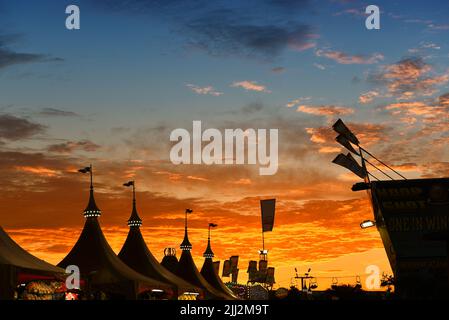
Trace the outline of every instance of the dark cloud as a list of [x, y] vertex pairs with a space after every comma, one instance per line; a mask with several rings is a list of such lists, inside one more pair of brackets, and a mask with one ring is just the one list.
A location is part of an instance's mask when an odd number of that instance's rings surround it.
[[48, 116], [67, 117], [74, 117], [79, 116], [78, 114], [74, 112], [68, 111], [52, 108], [44, 108], [38, 113], [41, 115]]
[[265, 8], [285, 10], [291, 13], [302, 10], [310, 5], [310, 0], [254, 0], [240, 1], [218, 0], [214, 1], [204, 0], [195, 0], [191, 1], [179, 0], [129, 0], [125, 1], [119, 0], [106, 0], [98, 1], [90, 0], [89, 3], [98, 8], [134, 13], [159, 13], [172, 14], [179, 13], [183, 16], [188, 15], [192, 15], [199, 11], [205, 11], [218, 8], [233, 7], [237, 6], [251, 9], [255, 11], [259, 8]]
[[101, 147], [100, 146], [88, 140], [83, 140], [79, 141], [69, 141], [59, 144], [55, 144], [51, 145], [46, 149], [51, 152], [68, 154], [73, 152], [77, 150], [92, 152], [97, 150]]
[[0, 35], [0, 69], [19, 64], [23, 64], [41, 62], [49, 62], [62, 61], [62, 59], [49, 56], [45, 54], [25, 53], [17, 52], [7, 47], [10, 44], [17, 41], [21, 37], [18, 35]]
[[222, 56], [226, 55], [239, 56], [262, 58], [266, 60], [271, 60], [277, 56], [290, 45], [297, 48], [301, 48], [306, 46], [312, 33], [311, 27], [307, 25], [294, 23], [278, 24], [261, 24], [252, 23], [247, 20], [242, 20], [231, 11], [225, 11], [221, 10], [190, 22], [186, 26], [193, 36], [189, 44], [194, 47], [204, 50], [214, 56]]
[[270, 70], [274, 73], [275, 73], [279, 74], [285, 72], [286, 69], [283, 67], [275, 67]]
[[196, 0], [192, 1], [178, 0], [129, 0], [125, 1], [119, 0], [104, 0], [100, 1], [94, 0], [86, 0], [85, 2], [91, 5], [93, 9], [112, 12], [119, 14], [126, 14], [151, 16], [153, 19], [156, 18], [173, 19], [173, 21], [187, 19], [193, 15], [206, 11], [215, 6], [221, 6], [223, 1], [217, 1], [213, 2], [206, 0]]
[[305, 8], [306, 7], [310, 4], [310, 0], [271, 0], [267, 2], [271, 4], [274, 6], [288, 10], [301, 9]]
[[260, 111], [264, 108], [263, 104], [259, 103], [252, 103], [245, 106], [241, 109], [244, 114], [250, 114], [255, 113]]
[[32, 122], [26, 119], [17, 117], [9, 114], [0, 114], [0, 139], [13, 140], [18, 140], [28, 138], [37, 134], [45, 132], [45, 126], [37, 123]]
[[[256, 58], [271, 59], [277, 56], [289, 46], [297, 50], [304, 50], [315, 46], [310, 26], [298, 22], [298, 14], [309, 6], [309, 1], [303, 0], [251, 0], [243, 2], [229, 1], [183, 1], [177, 0], [165, 1], [135, 0], [127, 1], [107, 0], [99, 2], [90, 1], [95, 7], [99, 8], [131, 14], [145, 14], [150, 15], [154, 18], [162, 18], [171, 25], [172, 29], [185, 36], [188, 45], [197, 49], [201, 49], [214, 56], [240, 56]], [[271, 12], [268, 18], [266, 12]]]

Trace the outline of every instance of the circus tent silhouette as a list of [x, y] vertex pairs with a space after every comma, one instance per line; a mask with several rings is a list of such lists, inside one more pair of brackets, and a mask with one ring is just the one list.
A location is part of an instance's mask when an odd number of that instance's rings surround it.
[[176, 275], [180, 277], [198, 287], [204, 290], [205, 295], [206, 299], [213, 299], [230, 300], [235, 299], [233, 296], [220, 290], [218, 290], [208, 282], [198, 270], [193, 260], [191, 253], [192, 246], [188, 238], [187, 217], [188, 213], [192, 213], [192, 209], [186, 209], [185, 214], [185, 230], [184, 237], [183, 241], [180, 246], [182, 253], [176, 268]]
[[[172, 273], [159, 263], [148, 248], [142, 235], [140, 228], [142, 221], [137, 211], [136, 205], [135, 182], [133, 181], [129, 181], [123, 185], [126, 186], [133, 186], [133, 198], [131, 215], [128, 221], [129, 231], [125, 242], [118, 256], [123, 262], [136, 271], [144, 275], [160, 281], [169, 283], [173, 285], [177, 288], [177, 295], [197, 293], [202, 295], [203, 290], [191, 284]], [[177, 262], [175, 257], [175, 267]]]
[[218, 275], [218, 271], [214, 264], [213, 260], [214, 254], [211, 247], [211, 238], [210, 236], [211, 228], [217, 226], [216, 224], [210, 223], [208, 233], [208, 242], [207, 247], [203, 255], [205, 260], [200, 273], [207, 280], [209, 284], [217, 290], [233, 299], [237, 299], [233, 292], [225, 285]]
[[70, 252], [57, 266], [64, 268], [70, 265], [75, 265], [79, 267], [81, 275], [89, 285], [88, 291], [92, 293], [102, 292], [107, 294], [110, 299], [118, 298], [135, 299], [142, 293], [155, 291], [159, 292], [163, 291], [168, 295], [176, 290], [176, 286], [171, 283], [150, 278], [137, 272], [125, 264], [114, 252], [108, 243], [101, 229], [98, 218], [102, 213], [95, 203], [92, 177], [92, 166], [79, 170], [82, 173], [90, 172], [90, 192], [88, 205], [84, 211], [84, 216], [86, 219], [84, 227], [78, 240]]
[[28, 280], [40, 280], [65, 279], [65, 270], [62, 269], [44, 261], [27, 252], [21, 247], [0, 227], [0, 300], [10, 300], [14, 299], [14, 291], [18, 284], [22, 283]]

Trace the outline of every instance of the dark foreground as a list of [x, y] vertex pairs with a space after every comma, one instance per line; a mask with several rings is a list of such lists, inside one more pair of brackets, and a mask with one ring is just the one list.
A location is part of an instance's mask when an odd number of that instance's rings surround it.
[[284, 300], [280, 301], [236, 301], [232, 302], [212, 301], [85, 301], [0, 301], [0, 308], [3, 314], [11, 313], [26, 316], [47, 316], [51, 314], [68, 315], [75, 317], [84, 317], [88, 314], [90, 319], [97, 315], [104, 319], [107, 313], [113, 313], [115, 318], [123, 316], [128, 318], [134, 316], [149, 318], [162, 316], [167, 319], [294, 319], [308, 317], [319, 317], [326, 316], [350, 318], [377, 317], [386, 318], [424, 315], [430, 319], [432, 315], [445, 314], [446, 305], [444, 300], [412, 300], [404, 301], [394, 300], [352, 301], [348, 300], [342, 301], [301, 301]]

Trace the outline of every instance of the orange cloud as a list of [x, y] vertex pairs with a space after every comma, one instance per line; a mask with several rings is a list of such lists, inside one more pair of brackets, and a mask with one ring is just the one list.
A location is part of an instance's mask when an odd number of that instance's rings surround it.
[[379, 96], [379, 92], [375, 91], [371, 91], [364, 93], [359, 96], [359, 101], [361, 104], [365, 104], [369, 103], [373, 101], [375, 97]]
[[[358, 123], [347, 123], [348, 127], [355, 133], [361, 142], [365, 146], [369, 146], [374, 144], [380, 141], [385, 141], [388, 137], [384, 134], [387, 129], [385, 125], [379, 124], [374, 124], [366, 123], [362, 124]], [[310, 135], [310, 141], [320, 145], [320, 148], [327, 147], [335, 148], [337, 145], [335, 138], [337, 134], [333, 131], [331, 127], [320, 127], [316, 128], [306, 128], [306, 132]]]
[[385, 66], [380, 73], [371, 77], [374, 81], [382, 83], [387, 86], [389, 93], [403, 100], [411, 99], [417, 96], [429, 96], [433, 94], [437, 91], [436, 87], [444, 84], [449, 81], [449, 72], [440, 75], [432, 74], [433, 69], [431, 65], [427, 64], [422, 58], [406, 58], [394, 64]]
[[333, 60], [341, 64], [374, 64], [384, 59], [383, 55], [379, 53], [375, 53], [369, 56], [359, 55], [350, 55], [346, 53], [339, 51], [326, 51], [319, 49], [321, 50], [316, 50], [315, 54], [320, 57], [325, 57]]
[[60, 173], [56, 170], [51, 169], [43, 167], [22, 166], [16, 166], [15, 169], [21, 171], [38, 175], [43, 176], [53, 177], [59, 174]]
[[231, 87], [239, 87], [244, 89], [248, 91], [252, 91], [269, 93], [272, 91], [268, 90], [266, 86], [256, 83], [258, 82], [253, 81], [249, 81], [245, 80], [246, 81], [235, 82], [231, 84]]
[[320, 116], [336, 116], [353, 114], [354, 110], [352, 108], [330, 105], [312, 106], [302, 105], [297, 108], [298, 113], [299, 112]]
[[240, 185], [250, 185], [252, 183], [250, 179], [246, 179], [242, 178], [243, 179], [240, 179], [236, 181], [233, 182], [233, 184]]
[[194, 176], [187, 176], [187, 179], [201, 181], [205, 182], [209, 181], [208, 179], [200, 177]]

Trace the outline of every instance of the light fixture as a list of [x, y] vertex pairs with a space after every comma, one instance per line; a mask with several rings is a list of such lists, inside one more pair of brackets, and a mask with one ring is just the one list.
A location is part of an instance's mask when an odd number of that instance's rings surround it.
[[268, 250], [266, 249], [264, 250], [259, 250], [259, 254], [263, 254], [264, 255], [268, 254]]
[[195, 292], [185, 292], [182, 294], [186, 295], [197, 296], [199, 296], [199, 293]]
[[163, 293], [164, 291], [160, 289], [152, 289], [151, 291], [154, 293]]
[[374, 226], [376, 225], [375, 221], [369, 220], [364, 220], [364, 221], [360, 223], [360, 227], [363, 229], [369, 228]]

